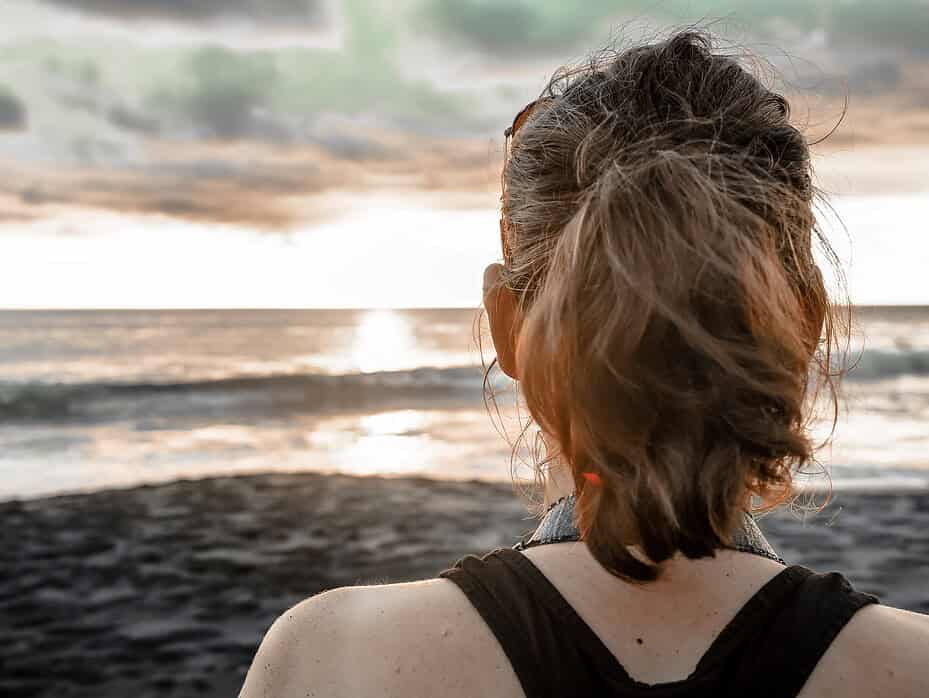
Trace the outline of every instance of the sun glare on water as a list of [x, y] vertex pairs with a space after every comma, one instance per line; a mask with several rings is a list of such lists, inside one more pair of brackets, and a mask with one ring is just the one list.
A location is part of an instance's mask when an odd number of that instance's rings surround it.
[[374, 310], [366, 312], [358, 325], [351, 349], [352, 362], [360, 372], [367, 372], [398, 370], [409, 367], [416, 354], [416, 344], [409, 320], [396, 311], [388, 310]]

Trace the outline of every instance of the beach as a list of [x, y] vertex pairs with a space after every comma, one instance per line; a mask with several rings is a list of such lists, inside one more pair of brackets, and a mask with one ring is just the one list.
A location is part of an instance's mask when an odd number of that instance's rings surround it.
[[[222, 477], [2, 503], [0, 609], [5, 641], [0, 649], [0, 694], [20, 696], [134, 696], [235, 696], [263, 633], [281, 612], [304, 598], [333, 587], [408, 581], [433, 577], [463, 555], [508, 546], [535, 526], [509, 483], [313, 473]], [[859, 590], [877, 594], [885, 604], [929, 613], [929, 493], [922, 491], [838, 492], [825, 510], [814, 515], [782, 510], [758, 519], [763, 530], [784, 559], [822, 571], [842, 571]]]
[[[552, 436], [523, 369], [496, 360], [503, 314], [487, 294], [487, 265], [503, 261], [522, 312], [544, 289], [566, 231], [596, 208], [566, 269], [577, 278], [578, 337], [549, 321], [547, 335], [591, 347], [569, 368], [576, 385], [602, 373], [588, 359], [595, 353], [612, 375], [592, 395], [598, 420], [571, 413], [571, 432], [631, 432], [666, 469], [661, 440], [684, 392], [706, 385], [705, 445], [735, 437], [739, 459], [783, 452], [768, 409], [757, 428], [730, 417], [761, 383], [777, 387], [795, 351], [791, 307], [829, 304], [810, 365], [831, 380], [808, 376], [794, 445], [811, 445], [792, 484], [813, 496], [755, 518], [786, 563], [845, 575], [856, 588], [898, 608], [929, 614], [929, 181], [929, 1], [781, 3], [338, 2], [325, 0], [150, 2], [18, 0], [0, 17], [0, 378], [0, 697], [173, 698], [236, 696], [264, 634], [286, 609], [329, 589], [433, 579], [465, 556], [511, 547], [539, 524], [519, 490], [576, 448]], [[665, 352], [670, 369], [664, 381], [638, 381], [639, 355]], [[602, 468], [624, 468], [612, 446], [593, 453]], [[691, 486], [704, 488], [703, 453], [693, 453]], [[722, 323], [703, 312], [722, 303], [733, 311]], [[789, 189], [811, 206], [782, 206]], [[643, 214], [620, 204], [631, 190]], [[531, 345], [519, 362], [542, 356]]]

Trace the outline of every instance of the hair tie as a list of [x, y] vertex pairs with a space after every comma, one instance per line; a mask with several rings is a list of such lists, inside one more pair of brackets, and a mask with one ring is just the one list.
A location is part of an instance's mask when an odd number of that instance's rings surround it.
[[594, 472], [586, 471], [581, 473], [584, 478], [593, 485], [598, 487], [602, 485], [602, 479], [600, 475]]

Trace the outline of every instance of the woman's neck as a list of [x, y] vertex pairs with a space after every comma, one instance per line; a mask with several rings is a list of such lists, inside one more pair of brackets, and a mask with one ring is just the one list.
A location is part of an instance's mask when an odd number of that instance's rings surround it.
[[570, 469], [567, 464], [560, 460], [553, 460], [551, 466], [547, 471], [544, 489], [544, 505], [546, 508], [558, 500], [575, 492], [575, 484]]

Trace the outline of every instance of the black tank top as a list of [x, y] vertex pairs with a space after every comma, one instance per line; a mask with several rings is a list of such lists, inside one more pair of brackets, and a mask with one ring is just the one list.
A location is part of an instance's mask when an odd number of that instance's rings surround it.
[[741, 609], [710, 646], [688, 679], [650, 685], [633, 679], [592, 630], [527, 556], [511, 548], [499, 548], [482, 556], [468, 555], [437, 575], [457, 584], [499, 641], [521, 683], [526, 698], [601, 698], [614, 697], [647, 698], [722, 697], [785, 698], [797, 694], [834, 638], [860, 608], [879, 601], [876, 597], [853, 590], [846, 578], [837, 573], [820, 574], [798, 565], [788, 566], [763, 586]]

